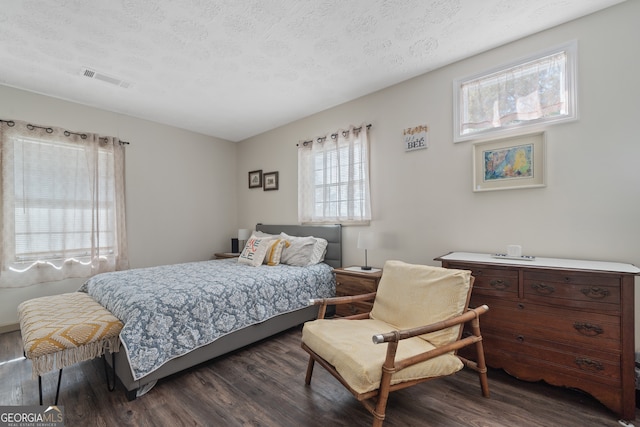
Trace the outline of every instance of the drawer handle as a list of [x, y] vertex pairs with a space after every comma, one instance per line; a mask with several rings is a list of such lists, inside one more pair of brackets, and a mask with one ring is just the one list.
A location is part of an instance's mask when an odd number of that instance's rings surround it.
[[590, 287], [588, 288], [583, 288], [581, 291], [586, 297], [594, 299], [602, 299], [610, 295], [610, 291], [609, 290], [605, 288], [595, 287]]
[[576, 357], [575, 362], [580, 369], [592, 372], [595, 372], [604, 370], [604, 366], [600, 362], [592, 360], [592, 359], [584, 357]]
[[494, 289], [499, 290], [504, 290], [510, 287], [510, 283], [501, 279], [495, 279], [490, 281], [490, 284]]
[[534, 291], [542, 295], [549, 295], [555, 292], [555, 288], [551, 285], [549, 285], [542, 283], [535, 283], [531, 285], [531, 287]]
[[605, 332], [602, 327], [588, 323], [584, 322], [575, 322], [573, 326], [577, 331], [583, 335], [591, 337], [599, 335]]

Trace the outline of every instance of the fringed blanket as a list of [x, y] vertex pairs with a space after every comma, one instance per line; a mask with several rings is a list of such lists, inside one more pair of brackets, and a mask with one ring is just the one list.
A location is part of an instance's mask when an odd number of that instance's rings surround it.
[[18, 308], [19, 320], [26, 357], [32, 360], [32, 373], [34, 378], [54, 369], [61, 369], [79, 362], [101, 356], [107, 351], [118, 352], [120, 344], [118, 336], [123, 326], [122, 322], [88, 295], [81, 292], [74, 292], [59, 295], [36, 298], [21, 303]]
[[214, 341], [221, 336], [250, 325], [260, 323], [277, 315], [306, 307], [310, 298], [325, 298], [335, 295], [335, 280], [331, 267], [323, 263], [306, 267], [283, 265], [271, 266], [263, 265], [256, 267], [238, 263], [236, 259], [226, 259], [128, 270], [97, 275], [87, 281], [82, 288], [125, 323], [120, 336], [131, 366], [133, 378], [137, 380], [156, 370], [168, 361]]

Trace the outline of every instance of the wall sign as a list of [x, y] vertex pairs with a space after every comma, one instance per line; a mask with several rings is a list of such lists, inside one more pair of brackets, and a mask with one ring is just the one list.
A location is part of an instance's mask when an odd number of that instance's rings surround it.
[[405, 151], [411, 151], [428, 148], [428, 126], [422, 125], [411, 128], [408, 128], [403, 131], [403, 139], [404, 143]]

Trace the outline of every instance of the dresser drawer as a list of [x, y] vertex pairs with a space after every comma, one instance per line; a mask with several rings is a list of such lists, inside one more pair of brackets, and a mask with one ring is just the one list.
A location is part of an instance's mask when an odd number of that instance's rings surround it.
[[505, 331], [483, 331], [483, 340], [485, 344], [485, 354], [487, 362], [490, 366], [501, 367], [506, 358], [521, 364], [525, 364], [534, 370], [543, 370], [547, 376], [555, 373], [569, 374], [577, 380], [583, 379], [609, 385], [614, 385], [620, 382], [620, 353], [553, 344], [547, 341], [533, 339], [529, 342], [521, 341], [519, 336], [505, 334]]
[[449, 268], [466, 270], [470, 270], [475, 279], [473, 287], [473, 292], [487, 295], [502, 296], [517, 296], [518, 290], [518, 271], [496, 268], [486, 268], [468, 264], [458, 264], [452, 263]]
[[377, 291], [377, 280], [374, 279], [370, 280], [363, 278], [350, 276], [343, 274], [338, 274], [336, 277], [336, 294], [340, 293], [342, 295], [352, 295], [369, 293]]
[[524, 279], [523, 296], [526, 300], [539, 302], [550, 305], [579, 308], [602, 311], [612, 311], [619, 312], [621, 307], [620, 294], [620, 284], [619, 279], [600, 275], [592, 275], [588, 276], [567, 274], [563, 275], [555, 273], [524, 271]]
[[594, 349], [617, 351], [621, 351], [621, 330], [618, 316], [605, 314], [576, 311], [569, 311], [527, 303], [522, 303], [484, 300], [491, 309], [480, 319], [481, 329], [483, 333], [488, 330], [501, 330], [512, 336], [519, 337], [519, 341], [526, 342], [532, 339], [541, 340], [546, 342], [571, 343], [575, 346]]

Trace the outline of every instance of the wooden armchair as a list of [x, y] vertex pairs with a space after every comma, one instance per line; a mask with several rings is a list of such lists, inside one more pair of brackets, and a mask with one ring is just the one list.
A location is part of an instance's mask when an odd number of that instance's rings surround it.
[[[320, 306], [318, 319], [304, 324], [302, 336], [302, 347], [310, 356], [305, 382], [310, 385], [314, 365], [316, 361], [341, 382], [374, 416], [373, 427], [383, 425], [389, 393], [429, 380], [453, 374], [466, 366], [478, 372], [483, 397], [489, 397], [486, 368], [478, 317], [489, 309], [486, 305], [473, 309], [468, 308], [474, 278], [469, 271], [409, 264], [399, 261], [387, 261], [376, 293], [316, 300], [310, 302]], [[334, 319], [324, 319], [327, 305], [374, 299], [374, 304], [370, 313]], [[457, 350], [472, 343], [476, 345], [477, 363], [456, 355]], [[471, 322], [472, 335], [461, 339], [463, 326], [467, 322]]]

